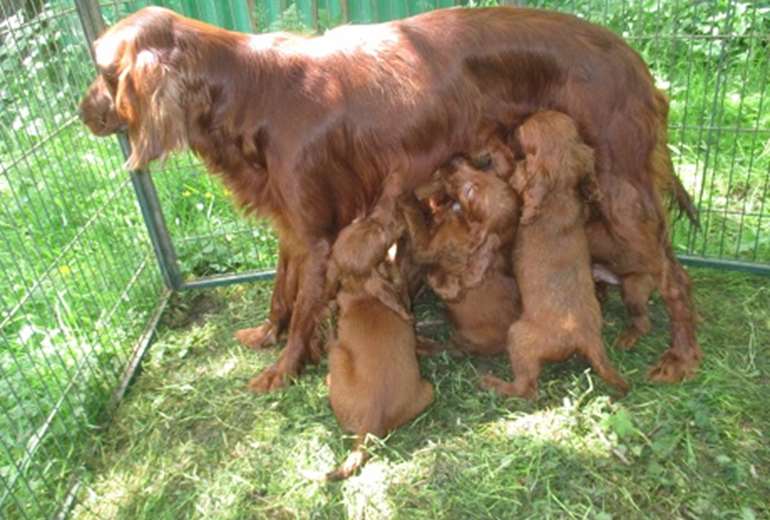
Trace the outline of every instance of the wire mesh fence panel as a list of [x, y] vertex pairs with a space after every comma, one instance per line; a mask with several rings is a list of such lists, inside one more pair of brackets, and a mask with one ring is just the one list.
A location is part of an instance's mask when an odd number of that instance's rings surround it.
[[72, 2], [25, 2], [18, 10], [0, 2], [0, 66], [3, 72], [0, 85], [0, 220], [3, 241], [0, 246], [0, 330], [0, 517], [42, 518], [55, 513], [79, 469], [90, 437], [131, 356], [131, 352], [163, 290], [131, 185], [123, 169], [117, 142], [93, 138], [77, 120], [76, 105], [91, 77], [90, 56]]
[[[84, 456], [108, 402], [132, 363], [132, 350], [150, 322], [165, 290], [117, 141], [92, 137], [77, 119], [76, 106], [94, 72], [73, 0], [0, 2], [0, 203], [0, 330], [0, 517], [41, 518], [65, 509], [72, 485], [85, 471]], [[702, 257], [746, 261], [770, 267], [770, 114], [767, 86], [770, 3], [731, 0], [691, 1], [538, 0], [518, 3], [570, 12], [604, 25], [621, 34], [642, 54], [671, 101], [670, 142], [677, 173], [701, 210], [701, 229], [679, 220], [673, 238], [678, 252]], [[153, 168], [153, 177], [183, 277], [187, 282], [209, 276], [273, 268], [277, 242], [267, 224], [248, 219], [234, 209], [228, 193], [190, 154], [180, 154]], [[293, 30], [310, 33], [347, 22], [360, 23], [393, 19], [459, 3], [453, 0], [225, 0], [169, 0], [164, 2], [100, 1], [102, 14], [109, 24], [152, 2], [220, 26], [243, 31]], [[492, 5], [493, 1], [461, 3]]]
[[566, 11], [605, 25], [623, 36], [646, 60], [655, 76], [657, 84], [670, 98], [670, 128], [669, 141], [676, 170], [700, 210], [701, 228], [696, 228], [681, 220], [674, 228], [674, 242], [678, 253], [711, 259], [746, 261], [767, 266], [770, 262], [770, 209], [768, 205], [768, 181], [770, 177], [770, 110], [767, 91], [768, 43], [770, 36], [770, 2], [723, 0], [696, 2], [685, 0], [648, 0], [619, 2], [606, 0], [546, 0], [528, 2], [529, 5]]

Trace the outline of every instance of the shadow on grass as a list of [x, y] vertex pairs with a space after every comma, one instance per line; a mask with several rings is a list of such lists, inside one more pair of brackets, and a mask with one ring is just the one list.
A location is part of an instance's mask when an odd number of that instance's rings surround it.
[[[534, 403], [502, 400], [477, 388], [478, 375], [489, 370], [509, 378], [506, 359], [484, 360], [443, 355], [421, 361], [423, 374], [436, 385], [436, 401], [424, 414], [379, 445], [361, 474], [342, 484], [324, 484], [305, 478], [306, 472], [329, 470], [346, 455], [351, 441], [342, 435], [328, 405], [324, 364], [310, 368], [292, 387], [276, 395], [255, 396], [244, 389], [249, 378], [276, 358], [277, 350], [255, 353], [237, 346], [231, 332], [262, 318], [271, 285], [259, 284], [208, 291], [205, 298], [190, 295], [173, 307], [140, 375], [106, 435], [98, 439], [98, 454], [91, 463], [91, 479], [73, 515], [77, 518], [476, 518], [534, 517], [757, 517], [766, 513], [770, 456], [767, 439], [770, 416], [765, 405], [770, 364], [770, 279], [697, 269], [694, 276], [703, 324], [699, 335], [707, 358], [696, 380], [675, 386], [651, 386], [643, 374], [667, 345], [666, 316], [659, 301], [652, 303], [655, 330], [632, 353], [610, 352], [612, 359], [635, 386], [627, 398], [613, 402], [608, 389], [580, 360], [548, 367], [542, 376], [540, 399]], [[619, 332], [624, 318], [617, 296], [605, 308], [607, 342]], [[436, 307], [429, 302], [418, 311], [422, 317], [435, 317]]]

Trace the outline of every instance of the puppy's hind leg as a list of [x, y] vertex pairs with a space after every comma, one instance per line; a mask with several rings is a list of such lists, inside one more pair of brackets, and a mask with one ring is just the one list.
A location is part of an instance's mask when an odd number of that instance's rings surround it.
[[384, 423], [382, 404], [375, 399], [370, 402], [361, 421], [358, 426], [353, 448], [351, 452], [340, 466], [326, 475], [327, 481], [336, 481], [346, 479], [355, 474], [368, 459], [370, 456], [366, 448], [367, 435], [372, 434], [378, 437], [382, 437], [387, 433]]
[[657, 286], [655, 278], [652, 274], [646, 273], [625, 276], [622, 281], [622, 298], [632, 323], [626, 327], [614, 343], [619, 349], [626, 350], [632, 348], [640, 338], [651, 331], [651, 322], [649, 317], [648, 302], [652, 293]]
[[621, 377], [612, 364], [607, 356], [601, 339], [597, 337], [594, 341], [590, 341], [588, 345], [580, 349], [580, 353], [589, 361], [596, 372], [602, 379], [621, 393], [621, 395], [626, 395], [631, 386]]
[[508, 349], [511, 366], [514, 377], [514, 382], [510, 383], [489, 374], [483, 376], [480, 383], [483, 388], [494, 391], [503, 396], [514, 396], [527, 399], [533, 399], [537, 396], [538, 379], [541, 371], [543, 350], [547, 348], [547, 344], [542, 341], [543, 336], [539, 329], [523, 320], [512, 323], [508, 333]]
[[347, 479], [358, 471], [368, 459], [370, 455], [366, 449], [366, 434], [357, 434], [353, 449], [342, 464], [334, 470], [326, 473], [326, 481], [337, 481]]
[[409, 406], [406, 409], [402, 416], [393, 425], [394, 428], [402, 425], [412, 420], [421, 413], [433, 402], [434, 394], [433, 385], [425, 380], [421, 380], [418, 385], [418, 390], [414, 399], [410, 400]]

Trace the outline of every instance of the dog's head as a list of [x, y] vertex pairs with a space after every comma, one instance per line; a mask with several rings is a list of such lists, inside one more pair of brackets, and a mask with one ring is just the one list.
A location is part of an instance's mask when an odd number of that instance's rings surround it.
[[531, 222], [540, 214], [541, 208], [548, 195], [557, 191], [578, 189], [582, 183], [595, 179], [593, 150], [581, 140], [575, 121], [561, 112], [543, 111], [535, 114], [525, 121], [517, 130], [516, 136], [526, 159], [517, 164], [510, 181], [511, 185], [521, 196], [524, 204], [521, 220], [522, 225]]
[[178, 75], [181, 56], [177, 43], [176, 26], [183, 18], [168, 9], [149, 7], [136, 12], [107, 30], [94, 44], [94, 53], [98, 74], [80, 104], [80, 118], [95, 135], [104, 136], [126, 129], [132, 146], [132, 153], [126, 165], [132, 169], [144, 167], [147, 163], [183, 146], [186, 141], [184, 128], [185, 114], [183, 109]]
[[519, 207], [518, 200], [515, 194], [504, 180], [497, 176], [495, 170], [482, 170], [477, 168], [469, 161], [463, 158], [456, 158], [451, 162], [450, 169], [443, 178], [446, 193], [454, 200], [458, 202], [463, 211], [471, 221], [482, 224], [485, 229], [498, 231], [502, 231], [513, 226], [518, 215]]

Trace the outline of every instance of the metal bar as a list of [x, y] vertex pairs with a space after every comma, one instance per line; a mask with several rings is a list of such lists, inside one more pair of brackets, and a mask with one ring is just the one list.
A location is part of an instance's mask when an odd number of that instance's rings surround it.
[[180, 289], [183, 290], [209, 288], [247, 282], [273, 279], [275, 276], [275, 270], [266, 270], [264, 271], [249, 271], [244, 273], [236, 274], [216, 275], [205, 277], [192, 281], [184, 283]]
[[[182, 285], [182, 277], [176, 253], [167, 228], [156, 190], [149, 173], [143, 169], [130, 172], [131, 179], [142, 213], [164, 282], [169, 289], [178, 290]], [[98, 3], [94, 0], [76, 0], [76, 6], [85, 35], [90, 45], [105, 28], [105, 24], [100, 12]], [[125, 158], [130, 156], [130, 144], [125, 135], [121, 134], [117, 136]]]
[[[147, 350], [154, 340], [157, 327], [172, 293], [171, 289], [166, 289], [161, 296], [159, 302], [142, 334], [137, 341], [133, 350], [130, 361], [124, 371], [119, 384], [112, 396], [105, 411], [106, 416], [110, 416], [123, 398]], [[61, 507], [54, 517], [58, 520], [67, 518], [77, 501], [77, 495], [82, 485], [82, 480], [81, 476], [76, 476], [69, 487]], [[90, 450], [93, 455], [95, 446]]]
[[167, 289], [161, 294], [159, 302], [142, 334], [137, 341], [131, 355], [130, 360], [124, 371], [119, 384], [112, 396], [105, 412], [107, 415], [111, 415], [118, 403], [122, 400], [131, 381], [145, 353], [154, 340], [156, 329], [172, 293], [171, 289]]
[[770, 265], [753, 262], [747, 262], [735, 260], [720, 259], [697, 256], [689, 255], [678, 255], [678, 258], [685, 264], [700, 267], [705, 267], [730, 270], [739, 271], [770, 276]]
[[[181, 288], [183, 281], [175, 249], [171, 240], [162, 211], [161, 205], [150, 174], [145, 171], [133, 171], [130, 176], [158, 262], [159, 267], [165, 284], [169, 289], [176, 290]], [[119, 139], [124, 150], [129, 146], [127, 138], [121, 135]]]

